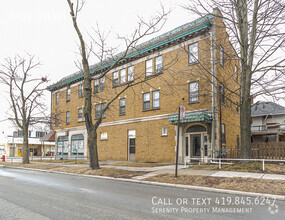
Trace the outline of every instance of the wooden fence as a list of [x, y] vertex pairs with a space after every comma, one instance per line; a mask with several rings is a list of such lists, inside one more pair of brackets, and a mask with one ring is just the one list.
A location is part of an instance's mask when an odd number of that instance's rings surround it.
[[[269, 142], [265, 143], [252, 143], [251, 145], [252, 159], [285, 159], [285, 142]], [[229, 147], [228, 149], [227, 147], [227, 158], [240, 158], [240, 149], [233, 148]]]

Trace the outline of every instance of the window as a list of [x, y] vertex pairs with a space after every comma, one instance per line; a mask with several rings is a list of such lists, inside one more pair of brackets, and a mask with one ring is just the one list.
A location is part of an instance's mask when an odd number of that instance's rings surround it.
[[195, 82], [189, 83], [189, 102], [191, 103], [198, 102], [199, 100], [199, 82], [197, 81]]
[[104, 91], [105, 87], [105, 76], [103, 76], [100, 80], [100, 91]]
[[238, 103], [236, 103], [236, 113], [239, 114], [239, 110]]
[[66, 124], [70, 124], [70, 111], [67, 111], [66, 114]]
[[[106, 103], [102, 103], [101, 108], [103, 113], [103, 109], [104, 111], [106, 107]], [[106, 111], [102, 114], [102, 118], [106, 118]]]
[[222, 83], [220, 86], [220, 102], [223, 104], [225, 104], [225, 95], [224, 86]]
[[83, 97], [83, 86], [81, 83], [78, 87], [78, 97], [81, 98]]
[[134, 66], [130, 66], [129, 68], [128, 66], [128, 82], [130, 82], [134, 80]]
[[159, 56], [155, 58], [155, 72], [156, 74], [160, 74], [163, 73], [163, 63], [162, 56]]
[[98, 119], [100, 116], [100, 104], [96, 104], [95, 107], [95, 119]]
[[235, 79], [237, 83], [238, 81], [238, 68], [236, 64], [235, 66]]
[[160, 108], [160, 92], [158, 91], [154, 91], [152, 94], [152, 105], [153, 109], [156, 108]]
[[164, 126], [162, 128], [162, 136], [167, 136], [167, 128], [168, 127]]
[[94, 81], [94, 93], [98, 93], [99, 91], [99, 81], [100, 80], [96, 79]]
[[46, 134], [46, 132], [44, 132], [36, 131], [36, 136], [37, 138], [44, 137]]
[[117, 71], [113, 73], [113, 87], [117, 87], [118, 85], [118, 71]]
[[79, 108], [78, 111], [78, 119], [82, 119], [82, 115], [83, 117], [82, 112], [82, 108]]
[[194, 44], [189, 45], [189, 64], [195, 63], [198, 62], [199, 58], [198, 60], [198, 43], [194, 43]]
[[70, 101], [70, 87], [67, 88], [66, 96], [66, 100], [67, 102]]
[[56, 114], [55, 117], [55, 126], [58, 126], [59, 124], [59, 114]]
[[59, 92], [57, 92], [56, 95], [56, 104], [59, 104]]
[[124, 98], [125, 99], [120, 99], [119, 103], [120, 101], [120, 115], [122, 115], [126, 114], [126, 107], [125, 109], [126, 105], [126, 99]]
[[101, 132], [100, 135], [100, 140], [107, 140], [107, 132]]
[[84, 138], [83, 134], [75, 134], [77, 135], [72, 135], [71, 138], [71, 154], [74, 155], [84, 155]]
[[144, 110], [149, 110], [150, 108], [150, 93], [147, 93], [143, 94], [143, 110], [146, 111]]
[[148, 60], [146, 62], [146, 76], [151, 76], [153, 73], [153, 63], [152, 59]]
[[241, 148], [240, 147], [240, 144], [239, 135], [237, 135], [237, 149]]
[[222, 46], [220, 46], [220, 65], [223, 66], [224, 66], [224, 50]]
[[121, 71], [120, 69], [120, 85], [122, 85], [126, 83], [126, 69], [122, 69]]
[[226, 143], [225, 129], [225, 124], [221, 124], [221, 140], [223, 145], [227, 144]]

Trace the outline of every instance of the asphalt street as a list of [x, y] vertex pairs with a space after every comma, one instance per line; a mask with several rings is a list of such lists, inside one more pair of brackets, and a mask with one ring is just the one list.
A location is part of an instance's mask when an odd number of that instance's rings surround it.
[[281, 201], [259, 197], [250, 197], [184, 189], [127, 182], [105, 179], [50, 173], [17, 169], [13, 169], [0, 167], [0, 219], [34, 219], [38, 220], [43, 219], [140, 219], [253, 219], [285, 219], [285, 201]]

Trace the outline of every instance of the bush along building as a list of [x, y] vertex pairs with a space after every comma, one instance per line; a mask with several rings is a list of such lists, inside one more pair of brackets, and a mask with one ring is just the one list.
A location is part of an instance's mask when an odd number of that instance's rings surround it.
[[[106, 106], [106, 102], [113, 98], [129, 84], [145, 78], [144, 82], [137, 84], [123, 92], [109, 107], [103, 116], [102, 123], [97, 131], [99, 160], [126, 160], [152, 162], [164, 161], [175, 162], [175, 149], [177, 138], [180, 139], [179, 150], [179, 161], [183, 162], [188, 158], [200, 158], [205, 162], [220, 155], [220, 148], [239, 148], [240, 127], [239, 116], [239, 63], [235, 51], [230, 42], [222, 19], [211, 15], [207, 15], [189, 23], [185, 24], [140, 45], [128, 52], [127, 57], [114, 66], [104, 77], [99, 78], [100, 71], [111, 66], [113, 61], [106, 61], [103, 66], [98, 64], [93, 65], [91, 70], [92, 80], [94, 120], [99, 117], [100, 113]], [[88, 156], [87, 137], [83, 112], [84, 105], [83, 82], [83, 73], [77, 72], [48, 87], [52, 94], [52, 108], [53, 122], [52, 127], [56, 134], [56, 154], [71, 156], [77, 155]], [[180, 125], [179, 137], [177, 127], [178, 120], [177, 113], [179, 106], [185, 106], [186, 117], [180, 119]], [[213, 14], [219, 14], [219, 10], [214, 10]]]

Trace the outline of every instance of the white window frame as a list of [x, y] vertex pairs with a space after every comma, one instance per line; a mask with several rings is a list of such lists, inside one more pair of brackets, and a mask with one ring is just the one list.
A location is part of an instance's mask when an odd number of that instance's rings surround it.
[[70, 111], [67, 111], [66, 114], [66, 124], [70, 124]]
[[56, 104], [59, 104], [59, 92], [57, 92], [56, 95]]
[[126, 69], [121, 69], [120, 72], [120, 85], [124, 85], [126, 82]]
[[[150, 110], [150, 106], [151, 108], [150, 103], [150, 93], [148, 92], [149, 93], [144, 93], [143, 96], [143, 111], [147, 111]], [[149, 108], [146, 109], [145, 107], [145, 103], [149, 103]], [[148, 94], [148, 100], [145, 100], [145, 98]]]
[[83, 97], [83, 85], [81, 84], [79, 85], [78, 86], [78, 97], [81, 98]]
[[101, 132], [100, 135], [100, 140], [107, 140], [108, 138], [107, 132]]
[[[193, 64], [199, 62], [199, 51], [198, 42], [195, 43], [191, 44], [190, 44], [188, 48], [189, 53], [188, 57], [189, 55], [189, 61], [188, 59], [189, 64]], [[197, 48], [197, 51], [195, 51], [195, 48]]]
[[103, 76], [100, 80], [100, 92], [105, 90], [105, 76]]
[[115, 87], [119, 86], [118, 81], [118, 71], [114, 71], [116, 72], [113, 72], [113, 87]]
[[70, 101], [70, 87], [68, 87], [66, 93], [66, 100], [67, 102]]
[[128, 82], [130, 82], [134, 80], [134, 66], [129, 66], [131, 67], [128, 67], [127, 71], [128, 69]]
[[[119, 105], [120, 111], [120, 115], [125, 115], [126, 113], [126, 99], [124, 98], [119, 100], [119, 104], [120, 106]], [[122, 109], [124, 109], [124, 112], [122, 112]], [[124, 103], [121, 102], [125, 101], [124, 102]], [[125, 105], [122, 105], [123, 104]]]
[[[104, 108], [105, 109], [107, 104], [106, 103], [102, 103], [101, 106], [101, 110], [102, 112]], [[102, 115], [102, 118], [106, 118], [106, 113], [107, 109]]]
[[161, 136], [167, 136], [167, 126], [162, 126], [162, 132]]
[[[153, 91], [152, 94], [152, 107], [153, 109], [157, 109], [160, 108], [160, 92], [158, 89], [157, 91]], [[155, 106], [155, 101], [158, 101], [158, 106]], [[155, 94], [158, 94], [158, 98], [155, 98]]]
[[96, 79], [94, 81], [94, 93], [98, 93], [99, 91], [99, 81], [100, 80]]
[[163, 72], [163, 59], [162, 54], [161, 56], [155, 57], [155, 74], [162, 74]]
[[[78, 118], [79, 120], [83, 118], [83, 110], [84, 109], [80, 108], [78, 110]], [[80, 116], [81, 113], [81, 118]]]
[[[101, 105], [100, 104], [96, 104], [95, 107], [95, 119], [98, 119], [100, 116], [100, 112], [101, 108], [100, 107]], [[99, 110], [97, 109], [98, 107], [99, 105]]]
[[[190, 82], [189, 85], [189, 103], [194, 103], [199, 102], [199, 81], [193, 81], [195, 82]], [[193, 89], [195, 88], [190, 86], [194, 85], [197, 88], [194, 90], [190, 90]]]
[[223, 66], [224, 66], [224, 49], [222, 45], [220, 45], [220, 65]]
[[148, 60], [147, 60], [145, 64], [146, 70], [146, 77], [154, 75], [153, 74], [153, 61], [154, 60], [150, 59]]

